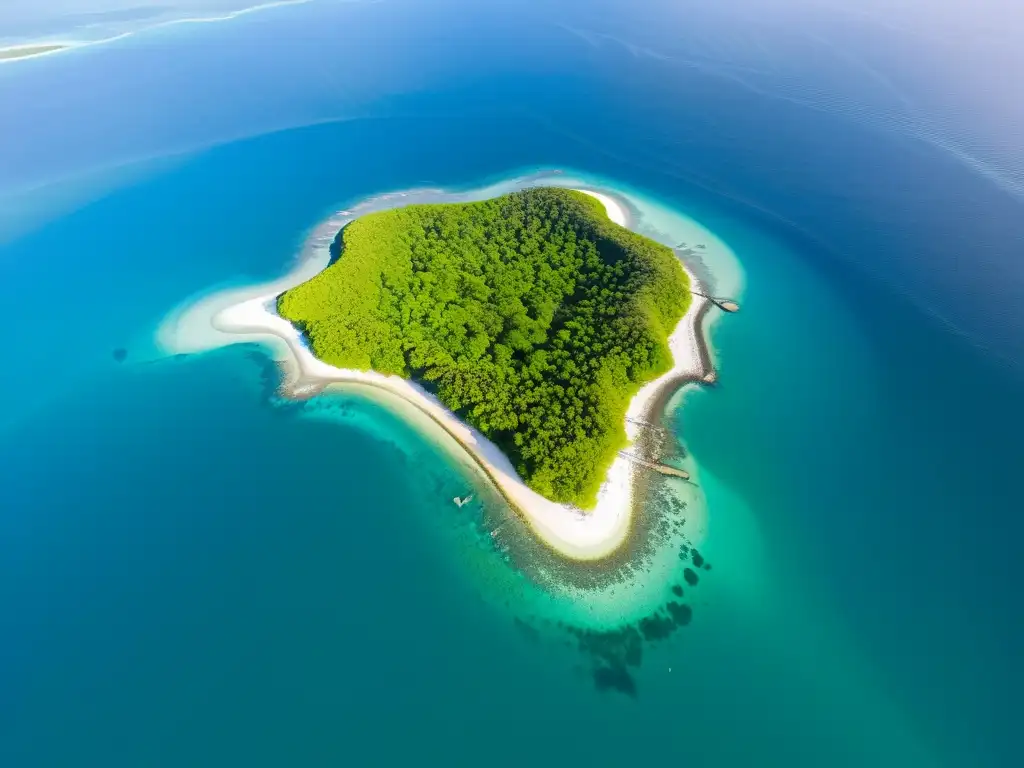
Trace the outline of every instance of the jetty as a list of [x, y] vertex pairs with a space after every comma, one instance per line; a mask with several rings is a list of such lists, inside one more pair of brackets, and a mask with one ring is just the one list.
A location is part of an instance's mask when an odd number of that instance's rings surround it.
[[692, 294], [706, 299], [722, 310], [730, 313], [738, 311], [739, 307], [738, 303], [731, 299], [719, 298], [715, 297], [695, 291], [691, 291]]
[[625, 450], [620, 450], [619, 455], [639, 465], [657, 472], [663, 475], [677, 477], [685, 480], [689, 480], [690, 476], [688, 472], [668, 465], [645, 460]]

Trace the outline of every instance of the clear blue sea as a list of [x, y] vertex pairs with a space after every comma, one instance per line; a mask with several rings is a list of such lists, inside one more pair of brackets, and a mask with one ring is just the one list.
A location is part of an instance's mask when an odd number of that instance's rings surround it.
[[[410, 765], [979, 766], [1019, 765], [1018, 698], [1024, 680], [1019, 473], [1024, 459], [1024, 203], [1012, 190], [917, 137], [792, 96], [831, 88], [837, 103], [876, 104], [861, 82], [776, 59], [776, 80], [736, 81], [746, 21], [701, 10], [667, 16], [659, 3], [522, 3], [512, 6], [401, 1], [380, 3], [313, 2], [209, 24], [168, 26], [110, 43], [0, 67], [0, 298], [5, 320], [0, 406], [0, 766]], [[695, 219], [732, 248], [746, 273], [741, 311], [712, 328], [719, 385], [680, 394], [666, 416], [699, 471], [709, 519], [701, 552], [713, 566], [687, 594], [694, 620], [664, 640], [645, 642], [632, 696], [594, 684], [593, 658], [535, 609], [546, 588], [494, 550], [481, 520], [449, 502], [473, 481], [463, 467], [382, 406], [354, 392], [291, 405], [274, 396], [278, 369], [256, 345], [167, 358], [154, 336], [173, 309], [216, 288], [270, 280], [287, 271], [309, 231], [331, 213], [383, 192], [416, 188], [470, 189], [540, 169], [566, 169], [630, 190]]]

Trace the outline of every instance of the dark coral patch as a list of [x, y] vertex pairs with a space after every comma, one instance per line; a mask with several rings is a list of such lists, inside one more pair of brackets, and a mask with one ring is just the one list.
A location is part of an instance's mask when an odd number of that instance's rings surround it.
[[126, 360], [128, 355], [128, 351], [124, 348], [118, 348], [113, 351], [113, 358], [116, 362], [121, 363]]
[[575, 640], [576, 647], [589, 662], [590, 671], [596, 687], [601, 691], [617, 691], [633, 697], [638, 695], [637, 682], [632, 675], [633, 669], [641, 666], [646, 644], [665, 641], [683, 628], [692, 624], [695, 610], [681, 599], [700, 582], [699, 570], [711, 570], [706, 558], [684, 537], [678, 549], [679, 560], [684, 561], [681, 580], [668, 586], [672, 593], [660, 609], [643, 618], [611, 630], [597, 630], [580, 627], [561, 621], [552, 624]]
[[639, 621], [639, 630], [646, 640], [651, 641], [655, 641], [664, 639], [670, 636], [675, 628], [674, 622], [670, 619], [660, 614], [655, 614]]
[[692, 621], [692, 609], [687, 605], [672, 601], [667, 606], [670, 615], [678, 626], [686, 626]]
[[598, 691], [617, 691], [636, 699], [637, 693], [635, 680], [625, 667], [620, 665], [600, 666], [594, 669], [593, 676]]
[[642, 659], [642, 637], [635, 626], [627, 626], [620, 629], [611, 631], [594, 631], [579, 629], [568, 630], [576, 636], [579, 650], [597, 660], [613, 666], [640, 666]]
[[624, 649], [623, 660], [627, 666], [638, 667], [641, 665], [643, 656], [643, 647], [639, 635], [634, 633], [635, 641], [628, 643]]

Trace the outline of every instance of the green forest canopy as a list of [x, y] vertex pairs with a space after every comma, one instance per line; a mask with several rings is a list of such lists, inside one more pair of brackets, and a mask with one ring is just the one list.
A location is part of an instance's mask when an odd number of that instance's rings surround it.
[[477, 203], [416, 205], [365, 215], [342, 229], [339, 258], [319, 275], [281, 295], [277, 311], [305, 332], [317, 357], [337, 367], [396, 374], [424, 382], [450, 408], [501, 447], [531, 488], [552, 500], [590, 507], [608, 467], [626, 440], [624, 421], [627, 404], [643, 383], [667, 371], [672, 364], [667, 339], [691, 301], [687, 277], [672, 250], [609, 221], [602, 203], [580, 192], [556, 188], [530, 189]]

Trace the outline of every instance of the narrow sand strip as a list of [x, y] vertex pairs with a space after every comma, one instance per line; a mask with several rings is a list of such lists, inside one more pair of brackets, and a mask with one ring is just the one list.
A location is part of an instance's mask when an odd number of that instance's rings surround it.
[[69, 48], [72, 44], [62, 43], [45, 43], [43, 44], [29, 44], [12, 46], [4, 48], [0, 48], [0, 63], [41, 56], [58, 52]]
[[[325, 259], [307, 260], [294, 272], [273, 283], [215, 294], [195, 303], [173, 316], [160, 331], [159, 343], [171, 353], [194, 352], [242, 342], [258, 341], [268, 344], [289, 369], [291, 389], [296, 392], [326, 384], [350, 382], [372, 385], [394, 394], [423, 411], [465, 448], [542, 540], [568, 558], [593, 561], [610, 555], [628, 538], [632, 516], [632, 483], [635, 464], [620, 456], [615, 459], [598, 494], [596, 506], [587, 512], [548, 500], [528, 487], [499, 448], [476, 430], [462, 422], [435, 397], [410, 380], [371, 372], [336, 368], [316, 359], [295, 327], [275, 313], [277, 295], [311, 278], [327, 266]], [[682, 376], [697, 378], [703, 375], [696, 324], [704, 299], [696, 297], [668, 341], [675, 362], [671, 371], [644, 386], [628, 405], [627, 418], [643, 419], [648, 406], [665, 386], [672, 386]], [[610, 196], [589, 190], [581, 190], [601, 201], [613, 223], [628, 225], [628, 213]], [[328, 243], [344, 221], [337, 217], [320, 226], [311, 239], [314, 244]], [[627, 434], [634, 435], [634, 426], [627, 421]], [[691, 286], [698, 287], [691, 273]]]

